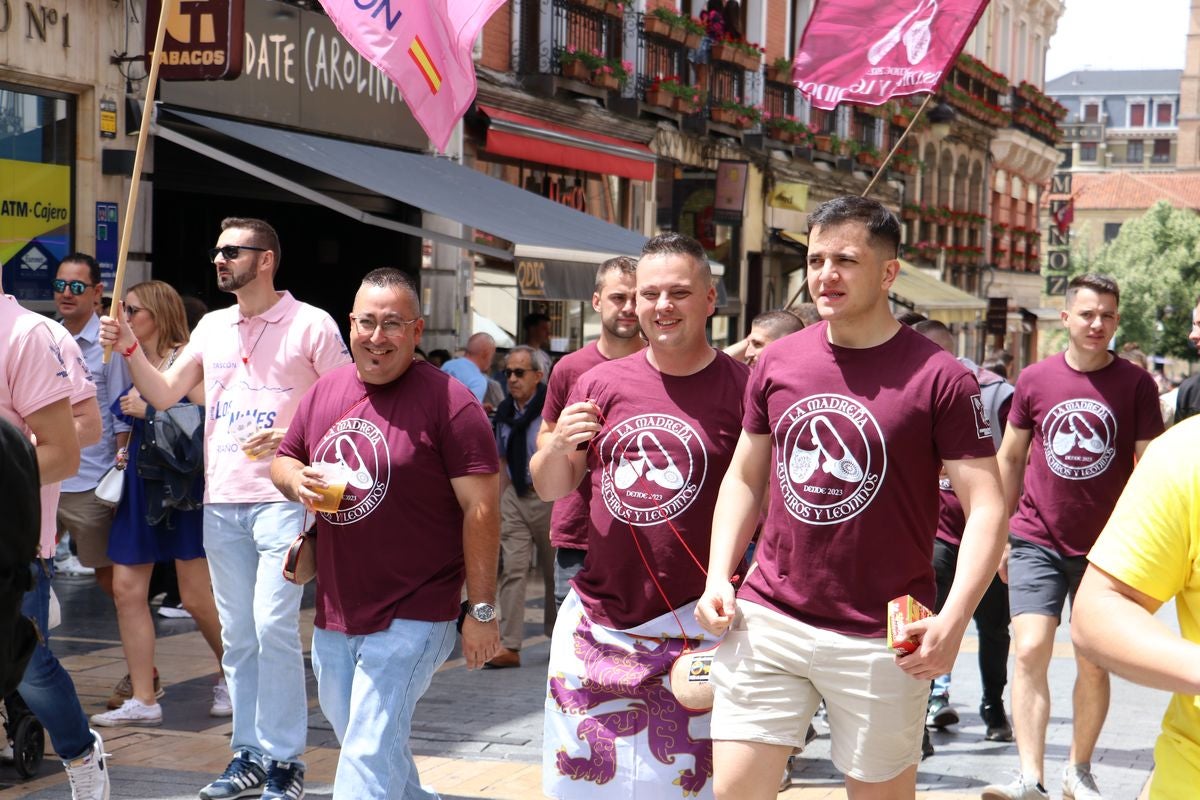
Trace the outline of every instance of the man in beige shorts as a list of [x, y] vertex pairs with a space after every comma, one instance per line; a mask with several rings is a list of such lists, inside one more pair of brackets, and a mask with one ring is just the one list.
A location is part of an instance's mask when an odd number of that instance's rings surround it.
[[[824, 321], [775, 342], [761, 354], [746, 391], [743, 432], [716, 503], [707, 587], [695, 610], [698, 621], [713, 634], [728, 632], [712, 663], [714, 776], [717, 800], [765, 800], [776, 797], [779, 776], [793, 748], [803, 745], [809, 720], [823, 698], [827, 708], [834, 765], [845, 774], [849, 798], [914, 798], [929, 680], [951, 668], [972, 612], [995, 570], [1003, 547], [1004, 508], [990, 431], [976, 380], [954, 357], [892, 318], [887, 292], [898, 271], [899, 223], [877, 201], [844, 196], [823, 204], [810, 216], [809, 287]], [[888, 600], [909, 594], [931, 608], [935, 592], [932, 552], [938, 512], [937, 478], [943, 461], [968, 513], [956, 580], [940, 616], [910, 624], [904, 635], [920, 641], [913, 653], [897, 657], [884, 639]], [[735, 597], [731, 580], [756, 526], [768, 487], [770, 503], [753, 563]]]

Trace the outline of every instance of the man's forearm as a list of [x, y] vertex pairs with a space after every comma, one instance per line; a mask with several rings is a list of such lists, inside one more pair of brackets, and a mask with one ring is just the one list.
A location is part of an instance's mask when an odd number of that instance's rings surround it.
[[285, 497], [294, 502], [300, 502], [294, 490], [295, 474], [302, 469], [306, 466], [296, 459], [285, 456], [277, 456], [272, 461], [270, 469], [270, 476], [273, 484]]
[[761, 503], [749, 486], [742, 481], [728, 476], [722, 483], [717, 504], [714, 510], [709, 562], [709, 577], [713, 580], [726, 580], [731, 579], [734, 569], [738, 566], [754, 532]]
[[494, 604], [496, 600], [496, 579], [499, 556], [499, 511], [492, 502], [478, 502], [464, 512], [463, 529], [463, 547], [467, 596], [469, 602]]
[[558, 449], [553, 444], [544, 449], [539, 449], [531, 459], [530, 470], [538, 496], [544, 501], [551, 502], [566, 496], [576, 489], [583, 478], [584, 470], [581, 463], [577, 464], [577, 458], [573, 457], [571, 451]]

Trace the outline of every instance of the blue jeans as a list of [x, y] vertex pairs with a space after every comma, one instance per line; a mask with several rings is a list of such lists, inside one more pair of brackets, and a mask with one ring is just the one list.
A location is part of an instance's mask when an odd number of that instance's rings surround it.
[[72, 679], [49, 649], [48, 615], [51, 577], [49, 561], [38, 560], [31, 567], [34, 577], [34, 587], [24, 595], [21, 613], [35, 619], [45, 641], [37, 645], [17, 691], [45, 729], [56, 752], [65, 760], [73, 760], [90, 751], [94, 744], [88, 720], [82, 709]]
[[216, 603], [222, 627], [223, 667], [234, 709], [232, 743], [233, 751], [248, 750], [265, 763], [266, 758], [283, 763], [299, 763], [307, 740], [307, 708], [304, 668], [298, 622], [302, 588], [282, 579], [282, 561], [289, 546], [301, 531], [304, 520], [304, 507], [296, 502], [250, 503], [213, 503], [204, 506], [204, 540]]
[[335, 631], [314, 629], [312, 649], [313, 668], [317, 678], [320, 705], [341, 745], [333, 796], [337, 800], [428, 800], [439, 796], [421, 787], [409, 744], [414, 707], [430, 685], [431, 678], [453, 649], [456, 637], [454, 621], [433, 622], [396, 619], [387, 630], [364, 636], [351, 636]]

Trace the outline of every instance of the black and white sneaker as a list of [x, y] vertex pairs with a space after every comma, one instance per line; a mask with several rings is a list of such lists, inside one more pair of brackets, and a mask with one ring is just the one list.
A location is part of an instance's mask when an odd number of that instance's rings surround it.
[[200, 800], [228, 800], [262, 795], [267, 781], [267, 773], [249, 750], [238, 751], [222, 775], [199, 792]]
[[302, 765], [294, 763], [274, 763], [271, 768], [268, 776], [266, 789], [262, 795], [262, 800], [301, 800], [304, 796], [304, 777], [305, 771]]

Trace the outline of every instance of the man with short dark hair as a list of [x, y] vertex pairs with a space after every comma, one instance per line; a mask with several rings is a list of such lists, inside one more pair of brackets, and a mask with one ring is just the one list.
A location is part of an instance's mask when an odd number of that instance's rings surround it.
[[222, 775], [200, 791], [201, 800], [228, 800], [261, 792], [264, 800], [293, 800], [303, 794], [307, 715], [299, 622], [301, 588], [282, 579], [283, 558], [296, 534], [305, 527], [305, 507], [282, 496], [270, 480], [270, 464], [304, 392], [321, 376], [351, 360], [335, 323], [325, 311], [296, 300], [289, 292], [277, 292], [274, 283], [282, 254], [276, 230], [264, 220], [230, 217], [222, 221], [217, 244], [207, 253], [215, 269], [218, 288], [237, 297], [235, 305], [205, 314], [176, 362], [161, 374], [142, 351], [123, 314], [102, 319], [101, 341], [126, 360], [136, 387], [145, 401], [161, 411], [169, 408], [200, 382], [206, 390], [204, 540], [222, 630], [223, 664], [234, 711], [231, 744], [235, 755]]
[[533, 460], [531, 470], [539, 495], [548, 501], [565, 497], [586, 479], [591, 483], [587, 558], [559, 612], [551, 647], [543, 755], [543, 792], [554, 798], [711, 797], [711, 750], [707, 710], [683, 707], [669, 673], [672, 663], [687, 650], [708, 646], [690, 613], [703, 588], [712, 505], [738, 435], [747, 368], [709, 345], [705, 326], [717, 300], [706, 253], [697, 240], [673, 232], [650, 238], [636, 267], [636, 312], [650, 346], [643, 352], [596, 365], [577, 381], [568, 401]]
[[753, 367], [762, 351], [771, 342], [802, 329], [805, 325], [798, 316], [787, 310], [775, 310], [761, 313], [752, 320], [750, 332], [745, 339], [726, 348], [724, 352], [732, 357], [736, 358]]
[[[636, 312], [635, 293], [637, 259], [625, 255], [605, 260], [597, 270], [591, 308], [600, 316], [600, 334], [598, 339], [565, 356], [557, 363], [549, 381], [538, 443], [539, 448], [546, 446], [572, 389], [579, 378], [593, 366], [639, 352], [644, 346]], [[550, 541], [555, 550], [555, 604], [560, 606], [570, 590], [570, 582], [583, 566], [587, 551], [591, 482], [583, 480], [574, 491], [555, 501], [551, 518]]]
[[[482, 408], [461, 383], [413, 355], [424, 328], [416, 287], [407, 274], [387, 267], [366, 274], [356, 295], [350, 316], [353, 363], [322, 376], [304, 396], [270, 470], [275, 486], [287, 497], [317, 511], [317, 603], [312, 655], [321, 706], [342, 745], [332, 796], [357, 800], [423, 799], [437, 796], [421, 786], [408, 741], [414, 707], [455, 645], [455, 618], [465, 580], [469, 610], [462, 627], [462, 650], [469, 669], [480, 668], [497, 650], [494, 599], [498, 544], [496, 445]], [[345, 488], [330, 497], [331, 483]]]
[[114, 416], [112, 404], [130, 384], [129, 374], [123, 359], [110, 359], [108, 364], [103, 363], [103, 349], [99, 343], [100, 321], [94, 307], [104, 288], [99, 265], [91, 255], [73, 252], [60, 262], [53, 285], [55, 304], [63, 325], [70, 333], [81, 351], [93, 378], [102, 430], [100, 441], [83, 449], [79, 473], [63, 482], [58, 509], [59, 528], [68, 531], [76, 547], [79, 562], [85, 567], [95, 569], [97, 582], [103, 591], [112, 596], [112, 563], [107, 554], [108, 539], [113, 510], [96, 499], [95, 489], [104, 473], [116, 463], [119, 449], [125, 448], [131, 426]]
[[[1014, 645], [1013, 719], [1021, 770], [1014, 782], [986, 786], [982, 796], [988, 800], [1035, 800], [1048, 797], [1043, 781], [1046, 732], [1050, 709], [1048, 671], [1064, 604], [1075, 597], [1091, 549], [1132, 471], [1135, 459], [1163, 429], [1156, 384], [1145, 370], [1117, 356], [1108, 348], [1119, 323], [1119, 286], [1108, 276], [1089, 274], [1076, 277], [1069, 284], [1061, 317], [1068, 334], [1067, 350], [1025, 368], [1018, 379], [1005, 435], [998, 455], [1010, 522], [1010, 540], [1000, 567], [1000, 576], [1008, 581]], [[1101, 799], [1089, 764], [1109, 707], [1109, 673], [1081, 653], [1075, 652], [1076, 677], [1073, 695], [1073, 739], [1063, 774], [1063, 796], [1077, 800]]]
[[[1177, 389], [1174, 422], [1178, 423], [1189, 417], [1200, 413], [1200, 373], [1189, 377], [1182, 382]], [[1192, 324], [1188, 338], [1193, 347], [1200, 349], [1200, 299], [1198, 299], [1191, 316]]]
[[546, 383], [551, 373], [552, 365], [552, 360], [548, 351], [551, 340], [551, 318], [545, 312], [531, 312], [525, 316], [522, 322], [523, 338], [522, 343], [532, 348], [539, 366], [543, 372], [542, 382]]
[[[707, 586], [696, 608], [697, 618], [709, 633], [726, 635], [712, 663], [715, 788], [719, 800], [765, 800], [777, 796], [780, 774], [794, 748], [803, 747], [810, 718], [823, 698], [827, 707], [834, 765], [844, 774], [849, 797], [914, 797], [929, 681], [952, 666], [972, 611], [994, 571], [1002, 546], [1003, 505], [989, 426], [977, 409], [978, 383], [952, 356], [893, 319], [887, 293], [898, 273], [899, 221], [877, 201], [848, 195], [823, 203], [810, 216], [807, 284], [824, 321], [770, 345], [759, 359], [746, 392], [743, 430], [714, 511]], [[930, 607], [936, 598], [932, 554], [938, 508], [937, 477], [943, 463], [970, 512], [965, 526], [960, 567], [942, 615], [910, 623], [901, 636], [917, 644], [908, 655], [894, 655], [886, 637], [888, 601], [908, 594]], [[735, 595], [733, 580], [769, 494], [769, 507], [751, 566]]]
[[526, 583], [534, 550], [543, 581], [543, 634], [552, 636], [557, 607], [551, 601], [554, 590], [554, 553], [549, 537], [551, 505], [537, 497], [529, 471], [529, 463], [536, 450], [538, 433], [546, 392], [532, 347], [518, 344], [506, 356], [504, 374], [507, 381], [508, 395], [497, 408], [494, 420], [496, 438], [501, 464], [501, 550], [503, 555], [499, 594], [501, 634], [501, 651], [485, 665], [491, 668], [519, 667], [524, 630]]

